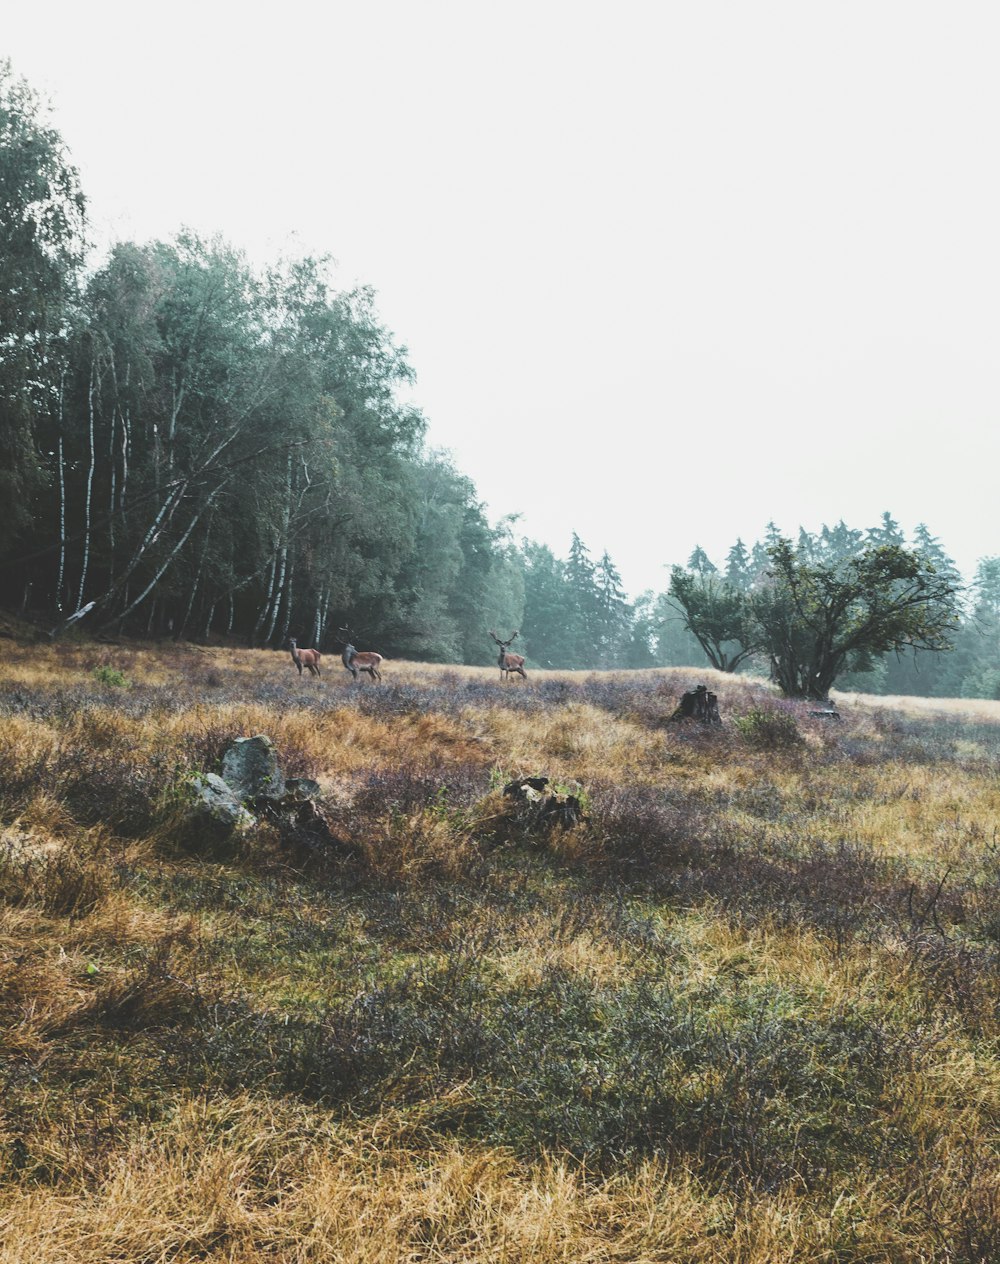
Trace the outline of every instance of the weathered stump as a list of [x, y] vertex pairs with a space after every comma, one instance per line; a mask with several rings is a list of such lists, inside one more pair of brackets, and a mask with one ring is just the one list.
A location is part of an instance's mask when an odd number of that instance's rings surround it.
[[504, 795], [513, 799], [518, 803], [517, 821], [528, 833], [546, 833], [555, 827], [568, 829], [585, 819], [580, 800], [576, 795], [548, 790], [549, 778], [542, 776], [519, 778], [507, 784], [503, 791]]
[[669, 718], [669, 722], [677, 722], [687, 719], [693, 719], [707, 724], [721, 725], [721, 717], [719, 712], [717, 695], [707, 689], [706, 685], [699, 685], [693, 690], [684, 693], [678, 706]]

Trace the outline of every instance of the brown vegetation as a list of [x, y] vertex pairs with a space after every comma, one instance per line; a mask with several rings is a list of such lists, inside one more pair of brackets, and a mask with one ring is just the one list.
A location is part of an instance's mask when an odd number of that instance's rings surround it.
[[[494, 671], [398, 664], [378, 689], [356, 689], [345, 675], [308, 680], [279, 652], [143, 651], [75, 644], [29, 648], [5, 641], [0, 662], [0, 1017], [3, 1021], [0, 1262], [20, 1261], [481, 1261], [989, 1261], [1000, 1255], [1000, 1063], [999, 717], [841, 697], [839, 722], [777, 700], [761, 681], [682, 671], [590, 675], [535, 672], [525, 688], [501, 688]], [[238, 842], [186, 831], [174, 791], [189, 770], [217, 771], [228, 741], [261, 732], [271, 735], [287, 775], [317, 779], [325, 818], [344, 848], [320, 848], [269, 821]], [[583, 819], [571, 828], [533, 829], [502, 789], [511, 779], [539, 774], [582, 801]], [[722, 726], [668, 723], [681, 692], [704, 680], [719, 696]]]

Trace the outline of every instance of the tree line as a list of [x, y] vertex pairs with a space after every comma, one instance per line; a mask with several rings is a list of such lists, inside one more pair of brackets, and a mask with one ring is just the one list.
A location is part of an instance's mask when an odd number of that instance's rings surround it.
[[[166, 242], [119, 242], [94, 266], [87, 246], [86, 203], [79, 177], [39, 98], [7, 63], [0, 63], [0, 506], [0, 605], [47, 620], [54, 633], [76, 622], [95, 631], [193, 639], [236, 638], [254, 646], [282, 646], [289, 637], [327, 649], [343, 625], [387, 655], [484, 664], [496, 657], [487, 629], [517, 631], [529, 666], [588, 669], [674, 665], [769, 670], [787, 692], [816, 692], [816, 667], [805, 644], [832, 583], [840, 586], [848, 620], [857, 618], [866, 593], [910, 594], [909, 621], [888, 626], [881, 607], [861, 641], [837, 648], [831, 679], [885, 692], [998, 694], [1000, 669], [994, 666], [1000, 620], [1000, 559], [984, 559], [964, 604], [955, 568], [925, 525], [908, 542], [890, 515], [868, 531], [837, 526], [785, 540], [774, 526], [750, 548], [738, 541], [718, 567], [699, 547], [671, 573], [670, 588], [629, 601], [609, 553], [594, 557], [574, 532], [565, 559], [535, 541], [516, 538], [516, 517], [492, 524], [471, 480], [426, 443], [426, 419], [399, 398], [414, 376], [405, 351], [380, 321], [370, 288], [336, 289], [328, 261], [306, 257], [258, 269], [224, 241], [183, 233]], [[774, 639], [794, 614], [799, 629], [781, 650]]]
[[116, 243], [98, 267], [87, 267], [85, 200], [75, 171], [37, 96], [5, 64], [0, 72], [0, 493], [9, 511], [0, 518], [0, 598], [7, 607], [41, 613], [57, 628], [82, 620], [88, 629], [193, 638], [232, 635], [255, 645], [277, 645], [293, 634], [304, 643], [325, 644], [341, 623], [380, 640], [388, 652], [456, 661], [489, 661], [488, 625], [522, 617], [524, 580], [509, 523], [491, 525], [471, 483], [444, 454], [427, 449], [424, 416], [398, 399], [413, 376], [405, 351], [380, 322], [371, 289], [336, 290], [327, 261], [304, 257], [260, 270], [224, 242], [183, 233], [170, 242]]

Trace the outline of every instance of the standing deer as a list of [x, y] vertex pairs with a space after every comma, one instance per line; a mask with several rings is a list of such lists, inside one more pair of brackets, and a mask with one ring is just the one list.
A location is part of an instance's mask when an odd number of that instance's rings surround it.
[[320, 667], [321, 654], [315, 649], [298, 649], [296, 638], [289, 638], [288, 644], [290, 648], [292, 659], [296, 666], [301, 677], [304, 666], [310, 673], [318, 678], [321, 674]]
[[518, 636], [518, 630], [514, 630], [509, 638], [505, 641], [498, 638], [494, 630], [490, 630], [490, 635], [500, 648], [500, 652], [497, 659], [501, 674], [501, 680], [509, 679], [511, 673], [518, 673], [523, 679], [527, 679], [524, 669], [525, 656], [507, 652], [507, 649]]
[[359, 681], [361, 673], [367, 673], [373, 682], [382, 680], [379, 668], [384, 656], [376, 652], [356, 650], [350, 640], [352, 634], [348, 628], [341, 628], [340, 632], [344, 645], [342, 656], [342, 661], [345, 668], [350, 671], [355, 682]]

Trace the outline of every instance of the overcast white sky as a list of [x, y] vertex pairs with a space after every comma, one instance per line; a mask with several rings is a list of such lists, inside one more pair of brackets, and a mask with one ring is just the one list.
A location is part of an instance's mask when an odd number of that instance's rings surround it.
[[979, 557], [1000, 554], [996, 491], [1000, 468], [1000, 5], [912, 0], [689, 0], [480, 4], [475, 0], [381, 0], [279, 4], [52, 0], [4, 7], [0, 53], [47, 98], [81, 175], [96, 230], [114, 239], [168, 237], [184, 226], [222, 235], [254, 256], [310, 250], [335, 256], [341, 282], [374, 285], [382, 319], [409, 351], [431, 436], [475, 482], [492, 518], [521, 511], [520, 531], [565, 554], [575, 529], [596, 557], [607, 547], [632, 592], [667, 586], [665, 564], [685, 560], [697, 542], [720, 562], [738, 534], [750, 544], [773, 518], [788, 534], [838, 521], [872, 526], [888, 508], [908, 532], [924, 520], [968, 575]]

